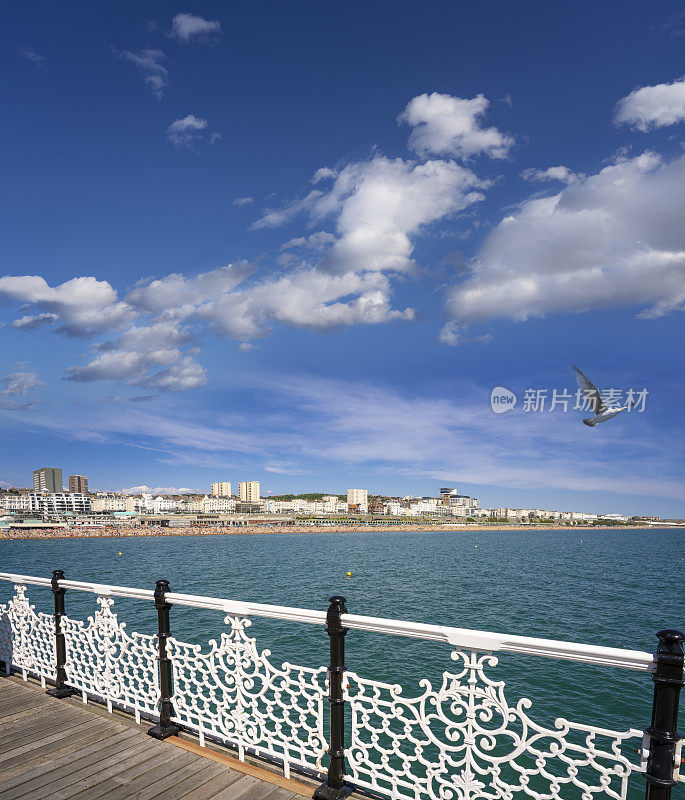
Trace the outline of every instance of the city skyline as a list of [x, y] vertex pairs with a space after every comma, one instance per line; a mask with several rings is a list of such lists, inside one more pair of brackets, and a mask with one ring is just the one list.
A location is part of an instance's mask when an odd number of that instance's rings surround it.
[[[263, 495], [374, 486], [388, 496], [429, 495], [436, 485], [456, 484], [486, 505], [604, 510], [682, 518], [685, 486], [682, 307], [685, 294], [685, 94], [678, 4], [626, 8], [617, 2], [560, 9], [533, 2], [527, 15], [504, 2], [463, 8], [440, 3], [423, 16], [405, 4], [311, 6], [302, 19], [280, 4], [229, 9], [215, 1], [177, 10], [198, 19], [192, 28], [178, 28], [171, 13], [153, 2], [123, 3], [93, 19], [82, 4], [63, 9], [26, 2], [11, 15], [0, 57], [6, 75], [2, 102], [12, 111], [4, 131], [3, 258], [0, 267], [0, 486], [22, 485], [38, 463], [69, 464], [66, 474], [87, 475], [92, 487], [194, 489], [224, 478], [258, 480]], [[577, 363], [603, 389], [647, 391], [644, 412], [622, 415], [596, 430], [584, 429], [581, 410], [525, 408], [526, 392], [576, 391], [571, 363]], [[513, 411], [494, 415], [489, 398], [497, 386], [521, 398]]]

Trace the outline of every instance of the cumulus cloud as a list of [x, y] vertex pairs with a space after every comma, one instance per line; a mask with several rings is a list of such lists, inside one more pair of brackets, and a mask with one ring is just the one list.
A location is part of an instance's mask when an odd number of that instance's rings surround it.
[[93, 277], [78, 277], [53, 287], [41, 276], [5, 276], [0, 279], [0, 298], [12, 302], [33, 305], [45, 313], [23, 316], [14, 322], [16, 328], [33, 328], [59, 321], [58, 331], [71, 336], [87, 336], [106, 329], [116, 327], [132, 319], [132, 310], [128, 304], [118, 300], [117, 293], [107, 281], [99, 281]]
[[188, 13], [179, 13], [173, 17], [171, 34], [169, 35], [184, 43], [192, 43], [212, 44], [216, 43], [222, 34], [220, 22], [207, 20], [199, 16]]
[[521, 177], [525, 180], [533, 182], [540, 182], [557, 181], [568, 184], [572, 183], [580, 177], [585, 177], [574, 173], [567, 167], [559, 165], [542, 170], [541, 169], [529, 168], [525, 170], [521, 173]]
[[644, 132], [657, 128], [668, 126], [685, 120], [685, 76], [672, 82], [642, 87], [633, 91], [617, 103], [614, 118], [616, 124], [625, 124]]
[[494, 127], [483, 128], [481, 124], [489, 105], [487, 98], [481, 93], [471, 100], [435, 92], [430, 94], [425, 93], [412, 99], [398, 118], [398, 123], [405, 123], [413, 128], [407, 145], [420, 156], [439, 155], [465, 159], [481, 154], [498, 159], [504, 158], [514, 142], [513, 138], [504, 134]]
[[351, 163], [342, 169], [328, 192], [313, 191], [303, 198], [280, 210], [269, 210], [254, 227], [279, 225], [305, 211], [313, 224], [331, 215], [336, 217], [337, 239], [319, 265], [321, 270], [338, 274], [353, 271], [409, 271], [414, 265], [412, 239], [426, 226], [451, 215], [484, 198], [482, 191], [489, 184], [479, 179], [473, 172], [451, 161], [436, 160], [418, 164], [414, 162], [376, 156], [367, 161]]
[[668, 162], [650, 152], [609, 166], [596, 174], [571, 184], [552, 197], [530, 199], [501, 221], [486, 240], [469, 277], [449, 291], [448, 313], [456, 323], [468, 324], [500, 317], [521, 321], [553, 312], [576, 312], [618, 306], [636, 305], [641, 308], [640, 317], [652, 317], [683, 309], [685, 302], [685, 161], [685, 155]]
[[200, 141], [203, 137], [208, 125], [207, 120], [189, 114], [186, 117], [177, 119], [168, 126], [167, 131], [167, 138], [177, 147], [185, 147], [189, 149], [193, 149], [195, 144]]
[[254, 198], [250, 196], [241, 197], [237, 198], [233, 201], [233, 205], [238, 206], [245, 206], [250, 205], [254, 202]]
[[168, 84], [169, 72], [162, 62], [166, 59], [163, 51], [156, 49], [145, 49], [135, 52], [126, 50], [115, 51], [120, 58], [134, 66], [141, 74], [146, 84], [150, 86], [155, 96], [159, 99], [164, 95], [164, 90]]

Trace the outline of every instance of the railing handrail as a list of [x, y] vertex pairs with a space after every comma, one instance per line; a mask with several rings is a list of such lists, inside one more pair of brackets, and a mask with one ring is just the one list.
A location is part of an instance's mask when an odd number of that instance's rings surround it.
[[[601, 646], [558, 640], [507, 634], [344, 613], [340, 618], [344, 628], [371, 632], [389, 634], [445, 643], [457, 647], [488, 652], [498, 651], [561, 659], [594, 665], [615, 667], [650, 672], [656, 668], [655, 656], [649, 652]], [[255, 616], [321, 625], [326, 625], [326, 611], [233, 600], [207, 596], [170, 592], [165, 594], [165, 600], [172, 604], [218, 611], [239, 616]], [[144, 589], [70, 580], [58, 580], [60, 588], [88, 592], [102, 596], [114, 596], [155, 602], [154, 591]], [[52, 579], [11, 573], [0, 572], [0, 580], [52, 588]]]

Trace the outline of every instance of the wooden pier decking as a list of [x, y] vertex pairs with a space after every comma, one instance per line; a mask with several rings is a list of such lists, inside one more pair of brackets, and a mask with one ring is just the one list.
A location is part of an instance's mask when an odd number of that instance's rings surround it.
[[59, 700], [46, 695], [40, 685], [26, 683], [15, 677], [2, 677], [0, 681], [0, 799], [9, 800], [166, 800], [303, 800], [312, 796], [313, 786], [283, 777], [252, 764], [239, 762], [219, 751], [201, 747], [193, 741], [172, 737], [165, 741], [157, 741], [146, 734], [147, 724], [140, 725], [123, 715], [111, 715], [96, 705], [83, 705], [78, 697]]

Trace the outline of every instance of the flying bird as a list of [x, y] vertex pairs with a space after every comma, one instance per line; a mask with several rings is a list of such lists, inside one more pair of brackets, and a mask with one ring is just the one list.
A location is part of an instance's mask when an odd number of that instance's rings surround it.
[[632, 402], [622, 407], [613, 406], [608, 407], [597, 388], [575, 364], [571, 364], [576, 374], [577, 380], [584, 397], [588, 402], [595, 416], [581, 420], [585, 424], [593, 428], [599, 423], [610, 419], [616, 416], [621, 412], [630, 409], [634, 404]]

